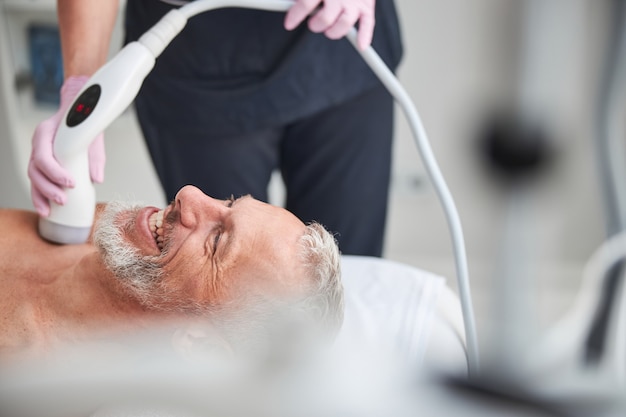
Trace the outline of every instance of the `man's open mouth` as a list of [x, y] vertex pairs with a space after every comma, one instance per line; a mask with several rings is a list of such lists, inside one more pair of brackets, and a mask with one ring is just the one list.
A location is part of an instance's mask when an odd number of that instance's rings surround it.
[[160, 210], [156, 212], [149, 217], [149, 224], [150, 230], [158, 248], [162, 251], [164, 246], [164, 241], [163, 220], [164, 210]]

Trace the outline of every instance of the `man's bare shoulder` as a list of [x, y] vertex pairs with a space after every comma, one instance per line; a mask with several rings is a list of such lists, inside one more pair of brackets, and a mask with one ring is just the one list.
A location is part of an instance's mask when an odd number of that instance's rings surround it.
[[[8, 208], [4, 208], [0, 207], [0, 227], [1, 225], [4, 235], [9, 230], [13, 233], [19, 232], [26, 233], [30, 236], [40, 239], [38, 232], [37, 233], [38, 227], [39, 215], [35, 212], [31, 210]], [[100, 212], [104, 209], [105, 203], [98, 203], [95, 209], [95, 218], [98, 219]], [[12, 238], [15, 236], [9, 236]]]
[[4, 208], [0, 208], [0, 224], [6, 232], [7, 229], [12, 230], [26, 231], [30, 230], [34, 232], [36, 229], [38, 220], [38, 216], [35, 212], [26, 210]]
[[91, 245], [60, 245], [51, 243], [41, 238], [38, 232], [38, 214], [32, 211], [15, 209], [0, 209], [0, 227], [4, 231], [0, 236], [0, 270], [9, 271], [13, 274], [20, 272], [24, 274], [29, 271], [33, 272], [42, 271], [75, 261], [93, 246]]
[[25, 267], [28, 265], [34, 264], [36, 260], [48, 255], [45, 249], [47, 245], [44, 240], [40, 237], [37, 230], [38, 216], [35, 212], [16, 209], [0, 209], [0, 227], [4, 231], [0, 236], [0, 243], [2, 258], [0, 261], [0, 269], [12, 271]]

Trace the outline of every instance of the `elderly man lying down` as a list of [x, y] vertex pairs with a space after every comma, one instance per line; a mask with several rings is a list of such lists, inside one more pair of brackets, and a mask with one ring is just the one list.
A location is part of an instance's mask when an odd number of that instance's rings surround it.
[[236, 351], [249, 338], [246, 332], [260, 333], [269, 310], [286, 306], [322, 323], [334, 333], [340, 326], [343, 313], [343, 296], [339, 270], [339, 253], [333, 236], [318, 224], [305, 225], [289, 212], [247, 197], [223, 201], [210, 198], [194, 187], [186, 186], [180, 190], [173, 202], [163, 210], [152, 207], [139, 207], [116, 203], [98, 206], [92, 237], [87, 244], [59, 246], [42, 240], [37, 233], [37, 216], [34, 212], [0, 209], [1, 244], [0, 269], [0, 352], [6, 357], [14, 353], [40, 353], [59, 345], [127, 332], [136, 332], [163, 321], [199, 316], [229, 348]]

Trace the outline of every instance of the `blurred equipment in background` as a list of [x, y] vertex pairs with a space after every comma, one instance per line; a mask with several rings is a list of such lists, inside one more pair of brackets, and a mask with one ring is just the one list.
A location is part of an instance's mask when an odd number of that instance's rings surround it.
[[507, 213], [500, 250], [496, 280], [494, 322], [481, 378], [471, 381], [470, 387], [498, 398], [504, 395], [525, 402], [544, 404], [546, 399], [557, 415], [613, 415], [606, 410], [584, 408], [601, 404], [612, 387], [624, 387], [626, 383], [626, 311], [624, 307], [624, 271], [626, 216], [626, 175], [624, 166], [626, 133], [626, 0], [610, 0], [612, 22], [604, 72], [595, 111], [595, 135], [589, 138], [597, 150], [607, 224], [607, 239], [588, 263], [577, 302], [559, 322], [544, 334], [538, 334], [533, 316], [537, 306], [533, 291], [536, 238], [533, 234], [532, 190], [549, 171], [568, 144], [559, 138], [558, 119], [564, 110], [556, 105], [568, 65], [563, 63], [563, 52], [584, 26], [584, 19], [591, 4], [579, 1], [549, 0], [525, 0], [524, 6], [523, 32], [520, 50], [518, 83], [514, 103], [505, 113], [493, 112], [480, 136], [479, 150], [490, 176], [508, 196]]
[[[602, 192], [606, 217], [607, 237], [612, 237], [626, 230], [626, 187], [624, 183], [626, 176], [625, 160], [626, 154], [626, 0], [610, 0], [612, 24], [609, 28], [609, 43], [605, 56], [604, 72], [595, 115], [595, 139], [597, 164], [600, 175]], [[619, 285], [624, 279], [624, 260], [621, 260], [608, 270], [604, 278], [602, 298], [596, 310], [593, 326], [590, 330], [586, 345], [585, 359], [588, 365], [597, 365], [606, 349], [607, 337], [607, 328], [611, 314], [619, 307], [617, 298]], [[622, 353], [626, 356], [626, 350]]]
[[59, 91], [63, 82], [63, 70], [61, 48], [59, 31], [56, 26], [37, 24], [33, 24], [28, 29], [28, 33], [30, 53], [30, 58], [34, 96], [35, 102], [39, 104], [49, 104], [58, 105], [60, 98]]

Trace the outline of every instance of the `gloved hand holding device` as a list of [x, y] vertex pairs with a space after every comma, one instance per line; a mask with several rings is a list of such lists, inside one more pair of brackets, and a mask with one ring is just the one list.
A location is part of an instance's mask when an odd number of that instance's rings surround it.
[[325, 0], [296, 0], [285, 16], [284, 25], [287, 30], [292, 30], [301, 24], [307, 17], [311, 16], [308, 22], [308, 26], [311, 31], [317, 33], [322, 33], [330, 39], [341, 39], [358, 23], [357, 47], [362, 51], [369, 46], [372, 40], [375, 23], [375, 0]]
[[[73, 102], [77, 94], [90, 77], [87, 76], [71, 76], [66, 79], [60, 91], [60, 104], [56, 114], [40, 123], [35, 130], [32, 140], [32, 149], [28, 169], [28, 173], [31, 183], [31, 197], [35, 208], [40, 216], [47, 217], [50, 212], [50, 200], [62, 205], [66, 200], [66, 194], [63, 188], [72, 188], [75, 183], [75, 179], [56, 159], [53, 152], [53, 143], [58, 128], [68, 108]], [[93, 141], [89, 148], [89, 166], [91, 181], [97, 183], [103, 182], [105, 162], [104, 136], [101, 132]]]

